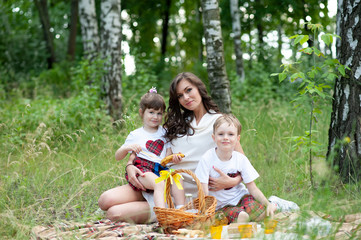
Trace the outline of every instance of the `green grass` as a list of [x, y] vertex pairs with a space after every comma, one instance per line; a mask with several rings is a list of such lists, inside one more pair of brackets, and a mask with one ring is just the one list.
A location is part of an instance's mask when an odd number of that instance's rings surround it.
[[[16, 102], [0, 101], [0, 235], [4, 239], [28, 239], [32, 227], [62, 221], [72, 221], [83, 222], [100, 218], [94, 212], [98, 209], [97, 200], [101, 192], [125, 182], [124, 175], [124, 162], [116, 162], [114, 158], [115, 151], [123, 142], [129, 131], [141, 125], [134, 103], [127, 102], [125, 108], [127, 115], [118, 128], [114, 129], [109, 119], [99, 111], [95, 116], [74, 119], [65, 106], [74, 105], [69, 102], [65, 105], [61, 101], [47, 100], [20, 100]], [[275, 195], [296, 202], [305, 210], [321, 211], [337, 216], [357, 212], [361, 197], [358, 185], [344, 185], [338, 179], [335, 173], [329, 170], [323, 157], [314, 158], [314, 170], [316, 190], [311, 188], [307, 163], [303, 151], [291, 151], [293, 143], [288, 141], [289, 137], [302, 134], [308, 127], [308, 119], [306, 114], [294, 110], [290, 103], [281, 101], [270, 101], [266, 103], [261, 102], [245, 102], [233, 106], [233, 112], [240, 120], [243, 126], [241, 142], [245, 152], [261, 176], [256, 182], [266, 196]], [[320, 148], [326, 155], [330, 110], [326, 107], [315, 128], [319, 131], [316, 140], [321, 143]], [[81, 117], [94, 110], [74, 104], [78, 109], [72, 109]], [[28, 103], [33, 110], [25, 111]]]

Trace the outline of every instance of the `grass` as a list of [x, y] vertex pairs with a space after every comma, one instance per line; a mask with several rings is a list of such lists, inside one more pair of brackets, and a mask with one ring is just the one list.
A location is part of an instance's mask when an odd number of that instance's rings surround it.
[[[95, 214], [99, 195], [105, 190], [126, 182], [124, 178], [124, 165], [126, 161], [118, 162], [114, 160], [114, 152], [124, 141], [129, 131], [141, 125], [136, 109], [136, 104], [128, 102], [125, 108], [127, 115], [116, 130], [106, 118], [83, 118], [78, 125], [64, 125], [60, 115], [56, 115], [58, 119], [52, 119], [54, 109], [65, 111], [61, 102], [53, 101], [51, 107], [46, 108], [31, 100], [11, 102], [3, 100], [0, 104], [0, 212], [0, 236], [4, 239], [29, 239], [32, 227], [62, 221], [72, 221], [83, 222], [103, 217]], [[361, 197], [358, 185], [346, 185], [341, 183], [334, 172], [327, 167], [324, 158], [320, 157], [315, 159], [314, 169], [316, 189], [312, 189], [310, 185], [307, 161], [302, 151], [291, 151], [293, 143], [288, 140], [289, 137], [302, 134], [308, 127], [308, 121], [304, 114], [293, 109], [290, 103], [282, 101], [270, 101], [266, 103], [259, 101], [254, 103], [246, 102], [233, 105], [233, 112], [240, 120], [243, 126], [241, 142], [245, 152], [261, 176], [256, 183], [266, 196], [275, 195], [298, 203], [302, 209], [325, 212], [337, 216], [357, 212]], [[326, 155], [330, 110], [326, 107], [324, 113], [320, 118], [316, 127], [319, 132], [316, 139], [321, 143], [320, 148]], [[28, 103], [37, 111], [25, 111]], [[42, 114], [36, 116], [37, 121], [31, 121], [38, 112]], [[74, 112], [84, 112], [88, 109], [80, 109]]]

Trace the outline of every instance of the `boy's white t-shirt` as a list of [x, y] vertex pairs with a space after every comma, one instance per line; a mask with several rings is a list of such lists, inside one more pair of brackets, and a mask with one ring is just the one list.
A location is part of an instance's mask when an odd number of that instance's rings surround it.
[[151, 133], [147, 131], [142, 127], [130, 132], [125, 141], [123, 145], [124, 146], [132, 144], [140, 144], [142, 151], [137, 156], [150, 161], [158, 163], [166, 156], [166, 149], [170, 147], [170, 145], [164, 137], [165, 133], [165, 129], [161, 126], [159, 126], [157, 132]]
[[[231, 173], [235, 173], [240, 172], [244, 183], [248, 183], [253, 181], [259, 177], [259, 175], [250, 162], [247, 157], [237, 151], [233, 151], [231, 159], [227, 161], [221, 161], [218, 157], [216, 153], [216, 149], [212, 148], [207, 151], [202, 157], [195, 171], [197, 177], [201, 183], [209, 183], [209, 177], [213, 177], [217, 178], [221, 175], [213, 169], [213, 166], [219, 169], [226, 174]], [[209, 196], [214, 196], [217, 200], [217, 205], [216, 209], [221, 208], [228, 205], [236, 206], [243, 196], [249, 193], [246, 187], [242, 182], [240, 184], [231, 188], [227, 190], [223, 189], [218, 191], [209, 191]]]

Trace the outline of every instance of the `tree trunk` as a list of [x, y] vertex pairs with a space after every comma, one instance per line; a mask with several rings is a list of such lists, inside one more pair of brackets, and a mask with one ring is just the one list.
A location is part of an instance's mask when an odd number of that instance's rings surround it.
[[48, 65], [48, 69], [51, 69], [56, 60], [54, 47], [53, 36], [51, 32], [50, 31], [51, 26], [50, 25], [50, 21], [49, 17], [47, 4], [47, 0], [35, 0], [35, 3], [37, 8], [39, 12], [39, 16], [41, 21], [44, 37], [44, 38], [49, 55], [47, 59]]
[[213, 99], [217, 104], [222, 112], [227, 113], [231, 113], [231, 102], [229, 86], [229, 82], [226, 71], [224, 56], [223, 42], [221, 28], [221, 24], [219, 12], [219, 6], [217, 0], [202, 0], [203, 19], [204, 37], [205, 35], [207, 58], [207, 66], [210, 89], [211, 95]]
[[329, 132], [329, 143], [327, 156], [332, 165], [336, 166], [342, 179], [346, 182], [353, 182], [361, 180], [361, 56], [360, 52], [361, 46], [361, 22], [360, 18], [361, 6], [360, 1], [340, 0], [338, 2], [337, 27], [337, 34], [341, 36], [341, 41], [337, 41], [337, 56], [340, 62], [352, 70], [346, 70], [347, 77], [341, 77], [336, 80], [333, 101], [333, 111], [331, 116], [331, 120]]
[[278, 45], [278, 55], [277, 59], [279, 60], [279, 65], [283, 64], [282, 63], [282, 57], [283, 59], [282, 50], [282, 43], [283, 45], [282, 36], [282, 24], [279, 24], [277, 28], [278, 40], [277, 39]]
[[82, 38], [84, 53], [85, 57], [91, 61], [98, 56], [99, 44], [98, 26], [96, 17], [95, 4], [95, 0], [79, 0], [79, 19], [81, 26]]
[[72, 0], [71, 3], [71, 11], [70, 28], [68, 42], [68, 48], [67, 53], [68, 57], [70, 60], [74, 60], [75, 58], [76, 41], [77, 29], [78, 9], [78, 0]]
[[[203, 53], [204, 49], [203, 40], [203, 36], [202, 31], [199, 31], [197, 34], [199, 43], [198, 54], [198, 58], [201, 64], [202, 64], [204, 60]], [[196, 20], [198, 26], [201, 26], [202, 22], [201, 24], [202, 13], [200, 9], [201, 9], [201, 4], [199, 0], [197, 0]]]
[[162, 38], [161, 51], [162, 61], [163, 61], [165, 56], [167, 45], [167, 41], [169, 25], [169, 18], [170, 14], [171, 0], [165, 0], [166, 4], [165, 3], [164, 17], [162, 27]]
[[232, 27], [234, 44], [236, 59], [236, 71], [240, 82], [244, 82], [245, 75], [243, 63], [243, 54], [241, 44], [241, 29], [240, 12], [238, 2], [238, 0], [230, 0], [230, 10], [232, 18]]
[[263, 38], [264, 34], [263, 24], [264, 24], [262, 17], [261, 9], [264, 8], [264, 5], [262, 0], [255, 0], [255, 3], [256, 9], [260, 10], [258, 12], [256, 11], [255, 17], [255, 21], [258, 34], [258, 60], [266, 66], [268, 66], [265, 63], [265, 54], [263, 53], [264, 49], [264, 42]]
[[101, 3], [101, 23], [102, 28], [101, 39], [101, 48], [102, 56], [105, 60], [105, 66], [106, 72], [103, 78], [103, 89], [105, 96], [105, 100], [110, 114], [115, 121], [121, 118], [122, 102], [122, 91], [121, 82], [122, 78], [121, 49], [121, 41], [122, 37], [121, 32], [121, 0], [103, 0]]

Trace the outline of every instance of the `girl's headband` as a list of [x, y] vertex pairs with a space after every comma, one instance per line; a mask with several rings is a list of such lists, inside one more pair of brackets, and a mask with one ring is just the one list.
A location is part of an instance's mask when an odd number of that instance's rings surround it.
[[152, 93], [157, 93], [156, 87], [153, 87], [147, 92]]

